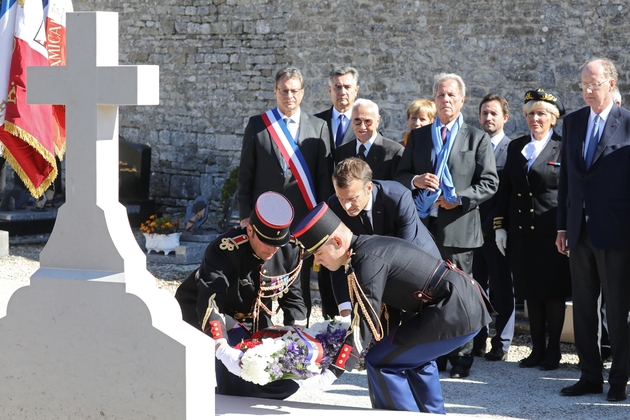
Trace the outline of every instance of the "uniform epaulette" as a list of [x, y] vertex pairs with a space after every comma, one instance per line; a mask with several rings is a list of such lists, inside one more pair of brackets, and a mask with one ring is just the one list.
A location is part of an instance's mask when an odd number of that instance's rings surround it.
[[239, 248], [239, 246], [249, 241], [249, 237], [245, 234], [241, 234], [231, 238], [226, 237], [221, 239], [221, 243], [218, 247], [222, 250], [232, 251]]

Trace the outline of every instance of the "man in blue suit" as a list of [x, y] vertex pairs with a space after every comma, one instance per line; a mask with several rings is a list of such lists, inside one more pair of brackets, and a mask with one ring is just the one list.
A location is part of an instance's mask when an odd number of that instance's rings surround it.
[[607, 398], [610, 402], [626, 400], [630, 355], [630, 328], [628, 324], [628, 314], [630, 310], [630, 282], [627, 275], [630, 270], [630, 147], [630, 111], [613, 104], [612, 95], [618, 76], [614, 64], [607, 60], [598, 59], [589, 62], [582, 68], [580, 85], [587, 106], [564, 117], [562, 140], [562, 163], [559, 180], [556, 246], [560, 252], [569, 255], [572, 281], [575, 344], [580, 359], [581, 377], [577, 384], [561, 389], [561, 394], [567, 396], [603, 393], [603, 376], [598, 334], [600, 326], [599, 309], [600, 291], [606, 302], [608, 326], [613, 361], [608, 380], [610, 387]]
[[[440, 254], [432, 236], [417, 216], [417, 212], [410, 191], [399, 183], [394, 181], [373, 181], [370, 166], [364, 161], [358, 158], [349, 158], [342, 161], [337, 165], [333, 174], [333, 184], [336, 194], [330, 197], [328, 203], [330, 208], [355, 235], [378, 235], [399, 237], [420, 246], [429, 254], [436, 258], [440, 258]], [[349, 299], [345, 277], [340, 269], [339, 273], [332, 273], [335, 298], [338, 303], [341, 315], [349, 315]], [[400, 316], [392, 312], [389, 322], [393, 329], [400, 320]]]

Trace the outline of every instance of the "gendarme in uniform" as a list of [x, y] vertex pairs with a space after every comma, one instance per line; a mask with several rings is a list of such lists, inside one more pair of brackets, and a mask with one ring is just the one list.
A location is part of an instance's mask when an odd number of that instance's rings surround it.
[[[293, 210], [287, 199], [279, 194], [270, 192], [260, 196], [252, 213], [248, 226], [230, 229], [215, 239], [207, 248], [201, 265], [177, 289], [175, 296], [181, 308], [184, 320], [217, 340], [225, 338], [230, 346], [234, 346], [254, 331], [272, 326], [272, 295], [278, 298], [279, 307], [284, 311], [284, 325], [306, 325], [306, 309], [302, 296], [299, 275], [301, 264], [301, 250], [290, 237], [289, 226], [293, 218]], [[222, 394], [269, 398], [285, 398], [295, 392], [298, 387], [294, 381], [277, 381], [263, 387], [245, 381], [227, 371], [221, 362], [217, 361], [217, 392]], [[255, 240], [266, 254], [268, 249], [277, 250], [274, 255], [257, 255], [252, 244]]]
[[[472, 338], [485, 325], [492, 321], [487, 309], [487, 298], [478, 283], [450, 264], [433, 256], [417, 245], [399, 238], [374, 235], [354, 235], [324, 203], [320, 203], [296, 226], [294, 234], [306, 251], [314, 253], [315, 261], [335, 271], [340, 263], [345, 264], [353, 310], [350, 332], [335, 359], [336, 374], [353, 369], [373, 338], [377, 341], [368, 351], [365, 362], [373, 407], [381, 409], [445, 413], [435, 358], [460, 346]], [[383, 336], [378, 316], [383, 302], [414, 315], [387, 336]]]

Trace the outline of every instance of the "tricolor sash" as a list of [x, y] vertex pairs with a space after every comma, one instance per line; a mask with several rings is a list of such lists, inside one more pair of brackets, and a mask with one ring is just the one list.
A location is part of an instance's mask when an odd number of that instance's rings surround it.
[[303, 156], [296, 142], [292, 137], [286, 125], [282, 120], [279, 111], [275, 108], [261, 115], [270, 136], [280, 151], [286, 163], [291, 170], [297, 182], [302, 195], [309, 210], [313, 209], [317, 204], [315, 193], [314, 184], [310, 172]]

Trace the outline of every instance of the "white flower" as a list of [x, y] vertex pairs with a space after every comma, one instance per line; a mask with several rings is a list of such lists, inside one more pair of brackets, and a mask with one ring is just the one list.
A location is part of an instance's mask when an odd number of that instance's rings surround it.
[[249, 354], [252, 349], [249, 349], [244, 355], [241, 360], [242, 364], [241, 375], [243, 379], [260, 385], [264, 385], [270, 382], [271, 378], [266, 369], [268, 362], [263, 358], [255, 356]]
[[285, 343], [281, 340], [275, 340], [271, 338], [262, 338], [262, 344], [245, 351], [241, 359], [242, 366], [241, 375], [243, 379], [260, 385], [264, 385], [268, 383], [273, 379], [266, 368], [271, 364], [277, 362], [278, 357], [274, 355], [285, 347]]

